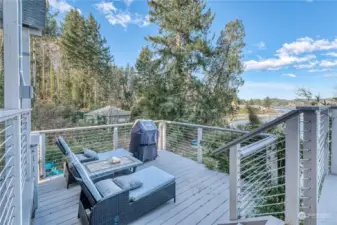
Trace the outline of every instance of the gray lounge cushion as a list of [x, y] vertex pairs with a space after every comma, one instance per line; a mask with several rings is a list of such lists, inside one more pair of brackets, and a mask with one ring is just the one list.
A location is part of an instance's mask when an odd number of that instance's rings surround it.
[[85, 149], [83, 150], [84, 156], [88, 157], [86, 158], [91, 158], [97, 160], [99, 159], [98, 154], [94, 151], [89, 149]]
[[81, 161], [85, 161], [88, 160], [88, 157], [86, 156], [82, 153], [78, 153], [74, 155], [79, 159], [80, 163]]
[[70, 151], [71, 152], [70, 148], [63, 138], [62, 137], [58, 137], [58, 140], [61, 145], [61, 146], [65, 152], [64, 151], [65, 155], [69, 155]]
[[80, 177], [80, 178], [84, 184], [90, 192], [95, 200], [98, 202], [99, 201], [103, 198], [102, 197], [92, 181], [89, 176], [87, 172], [76, 156], [72, 153], [69, 153], [73, 155], [72, 157], [73, 161], [69, 164], [73, 164], [73, 165], [76, 169]]
[[129, 177], [129, 179], [133, 179], [138, 180], [144, 184], [139, 188], [130, 191], [129, 197], [130, 201], [136, 201], [144, 197], [149, 195], [155, 191], [156, 191], [173, 182], [174, 182], [175, 178], [175, 177], [153, 166], [146, 168], [135, 173], [123, 177]]
[[137, 179], [136, 179], [133, 177], [125, 176], [121, 176], [112, 180], [120, 187], [124, 190], [133, 190], [138, 188], [142, 186], [142, 182]]
[[117, 185], [111, 180], [113, 179], [107, 179], [100, 181], [96, 183], [95, 184], [95, 185], [97, 189], [103, 197], [113, 196], [118, 194], [122, 192], [123, 190]]
[[117, 149], [115, 150], [114, 150], [102, 153], [98, 153], [98, 156], [100, 160], [108, 159], [112, 157], [116, 157], [129, 156], [133, 156], [131, 155], [133, 154], [128, 151], [124, 149]]

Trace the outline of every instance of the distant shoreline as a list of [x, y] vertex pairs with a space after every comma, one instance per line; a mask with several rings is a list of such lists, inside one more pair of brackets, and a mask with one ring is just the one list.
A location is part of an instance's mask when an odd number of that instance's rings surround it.
[[[280, 116], [285, 113], [286, 113], [294, 109], [292, 108], [272, 108], [277, 112], [273, 113], [257, 114], [257, 115], [261, 121], [266, 122], [270, 121]], [[233, 117], [226, 118], [230, 126], [235, 126], [233, 127], [240, 125], [244, 125], [248, 123], [249, 123], [248, 113], [244, 114], [240, 113], [241, 114], [237, 114]]]

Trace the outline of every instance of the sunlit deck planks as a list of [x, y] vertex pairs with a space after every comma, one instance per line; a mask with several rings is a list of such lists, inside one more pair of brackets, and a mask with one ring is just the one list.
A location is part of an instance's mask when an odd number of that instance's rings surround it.
[[[228, 219], [228, 175], [219, 172], [208, 170], [205, 166], [194, 161], [173, 153], [165, 151], [160, 151], [159, 156], [155, 161], [149, 162], [139, 167], [139, 170], [152, 165], [157, 167], [175, 176], [176, 178], [176, 185], [177, 199], [176, 203], [170, 201], [133, 222], [132, 225], [172, 225], [176, 224], [189, 225], [197, 224], [204, 225], [208, 225], [217, 224]], [[52, 225], [61, 224], [66, 225], [81, 224], [77, 218], [78, 202], [80, 188], [77, 184], [67, 190], [65, 187], [65, 182], [63, 177], [58, 177], [39, 184], [38, 197], [39, 195], [39, 206], [34, 221], [36, 225], [48, 224]]]
[[318, 207], [318, 224], [321, 225], [336, 225], [337, 223], [337, 196], [336, 192], [337, 188], [337, 175], [327, 175], [325, 178]]

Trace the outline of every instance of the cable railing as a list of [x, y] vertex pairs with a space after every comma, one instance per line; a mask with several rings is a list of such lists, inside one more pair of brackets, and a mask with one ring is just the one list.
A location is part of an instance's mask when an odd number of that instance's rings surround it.
[[[166, 121], [166, 150], [173, 152], [204, 164], [210, 169], [217, 170], [227, 173], [229, 172], [229, 156], [228, 152], [215, 156], [213, 155], [214, 151], [222, 145], [230, 142], [243, 135], [248, 133], [248, 131], [231, 129], [212, 126], [207, 126], [194, 124]], [[265, 136], [266, 134], [261, 135]]]
[[[239, 149], [238, 155], [240, 163], [238, 187], [239, 191], [238, 202], [238, 216], [241, 218], [247, 218], [268, 215], [272, 215], [284, 219], [285, 184], [285, 140], [283, 134], [279, 134], [256, 141]], [[252, 139], [257, 139], [256, 137]]]
[[[101, 153], [119, 148], [129, 149], [130, 140], [130, 134], [133, 123], [127, 123], [123, 124], [116, 124], [95, 126], [57, 129], [32, 132], [35, 134], [39, 134], [43, 140], [43, 146], [39, 146], [42, 152], [40, 159], [40, 176], [47, 177], [58, 175], [63, 173], [63, 163], [66, 161], [64, 156], [55, 144], [56, 138], [60, 136], [64, 137], [74, 153], [80, 152], [87, 148]], [[239, 136], [247, 133], [247, 131], [243, 131], [224, 128], [166, 121], [155, 121], [156, 125], [159, 130], [158, 148], [173, 152], [192, 159], [201, 163], [203, 163], [211, 169], [215, 169], [228, 172], [228, 162], [229, 164], [228, 154], [219, 159], [212, 157], [212, 151], [217, 148], [222, 144], [229, 142]]]
[[42, 152], [40, 168], [40, 175], [46, 177], [62, 174], [63, 172], [63, 164], [65, 161], [65, 157], [55, 144], [56, 138], [62, 136], [71, 147], [72, 152], [77, 153], [82, 151], [85, 149], [90, 149], [100, 153], [120, 148], [128, 149], [131, 128], [133, 124], [131, 123], [127, 123], [123, 124], [117, 124], [96, 126], [82, 127], [48, 130], [33, 132], [38, 133], [42, 136], [44, 146], [39, 146]]
[[[215, 154], [230, 151], [230, 220], [271, 215], [282, 219], [288, 224], [317, 224], [317, 210], [321, 192], [324, 182], [325, 175], [329, 173], [330, 147], [330, 122], [329, 107], [301, 107], [261, 126], [253, 131], [217, 148]], [[270, 137], [260, 137], [263, 132], [270, 134]]]
[[13, 131], [13, 118], [1, 122], [0, 128], [1, 130], [1, 134], [0, 138], [1, 142], [0, 155], [0, 207], [1, 216], [0, 214], [0, 224], [5, 224], [9, 222], [14, 215], [13, 213], [14, 203], [13, 205], [14, 193], [14, 180], [15, 176], [14, 171], [14, 148], [11, 142], [14, 136]]
[[28, 129], [28, 121], [29, 113], [24, 113], [22, 114], [21, 115], [21, 120], [20, 118], [21, 124], [20, 122], [21, 128], [21, 144], [20, 142], [21, 148], [21, 169], [22, 179], [21, 178], [22, 191], [24, 188], [24, 186], [28, 177], [28, 161], [31, 159], [28, 159], [29, 140], [30, 136]]
[[0, 224], [18, 224], [22, 218], [22, 203], [23, 193], [25, 186], [25, 181], [29, 179], [30, 174], [28, 170], [29, 158], [29, 153], [27, 149], [27, 141], [29, 138], [29, 134], [26, 129], [27, 117], [31, 111], [27, 110], [5, 110], [1, 109], [0, 112]]
[[[329, 135], [331, 138], [329, 108], [321, 107], [305, 107], [297, 109], [261, 126], [251, 132], [240, 130], [195, 124], [167, 121], [156, 121], [159, 132], [158, 149], [169, 151], [191, 159], [203, 164], [210, 169], [229, 173], [230, 219], [233, 220], [271, 215], [284, 220], [287, 224], [296, 225], [302, 223], [316, 225], [317, 219], [312, 216], [317, 214], [317, 205], [324, 182], [325, 175], [329, 172], [330, 148]], [[43, 170], [42, 177], [57, 175], [62, 173], [64, 158], [61, 152], [55, 144], [56, 137], [62, 136], [67, 140], [73, 152], [79, 152], [85, 148], [89, 148], [98, 152], [110, 151], [119, 148], [128, 149], [130, 141], [130, 133], [133, 123], [71, 128], [41, 131], [35, 132], [40, 135], [43, 141], [40, 153], [40, 170]], [[299, 213], [304, 213], [304, 217], [298, 217]]]

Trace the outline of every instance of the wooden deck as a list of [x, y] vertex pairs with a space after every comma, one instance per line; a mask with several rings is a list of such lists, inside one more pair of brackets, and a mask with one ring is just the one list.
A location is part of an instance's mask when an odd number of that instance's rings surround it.
[[[175, 176], [176, 178], [176, 184], [177, 200], [175, 204], [172, 200], [154, 210], [135, 221], [130, 225], [192, 225], [196, 224], [201, 225], [209, 225], [218, 224], [228, 219], [228, 181], [228, 175], [218, 172], [209, 170], [201, 164], [173, 153], [165, 151], [159, 151], [159, 157], [154, 161], [146, 163], [139, 168], [139, 170], [152, 165], [157, 167]], [[36, 213], [34, 225], [54, 225], [59, 224], [66, 225], [81, 224], [77, 217], [78, 203], [80, 188], [77, 184], [67, 190], [65, 187], [65, 181], [62, 176], [49, 180], [45, 181], [39, 184], [38, 194], [39, 198], [39, 207]]]

